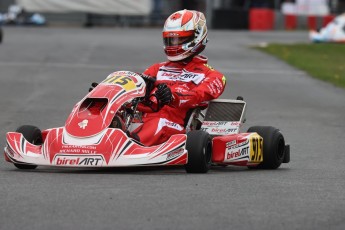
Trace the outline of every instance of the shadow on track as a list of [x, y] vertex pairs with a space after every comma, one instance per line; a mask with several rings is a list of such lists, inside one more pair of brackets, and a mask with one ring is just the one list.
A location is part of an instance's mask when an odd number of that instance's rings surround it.
[[[11, 171], [14, 173], [32, 173], [71, 174], [122, 174], [129, 175], [127, 174], [150, 175], [187, 175], [184, 166], [157, 166], [137, 167], [133, 167], [95, 168], [68, 168], [48, 167], [42, 166], [38, 168], [33, 170], [22, 170], [14, 168], [2, 171]], [[261, 170], [249, 169], [245, 167], [227, 166], [228, 167], [220, 166], [212, 166], [208, 174], [237, 173], [235, 172], [248, 173], [253, 173], [258, 174], [261, 172], [274, 171], [274, 173], [281, 171], [281, 172], [291, 170], [288, 168], [280, 168], [276, 170]]]

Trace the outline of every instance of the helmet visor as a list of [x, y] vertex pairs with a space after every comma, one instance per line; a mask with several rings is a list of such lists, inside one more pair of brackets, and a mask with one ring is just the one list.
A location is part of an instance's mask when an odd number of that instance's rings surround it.
[[164, 45], [168, 47], [171, 46], [179, 46], [193, 41], [195, 37], [194, 32], [195, 31], [166, 31], [164, 32], [163, 33], [163, 41]]
[[186, 36], [184, 37], [164, 37], [163, 40], [165, 46], [177, 46], [188, 43], [193, 41], [194, 37], [195, 36]]

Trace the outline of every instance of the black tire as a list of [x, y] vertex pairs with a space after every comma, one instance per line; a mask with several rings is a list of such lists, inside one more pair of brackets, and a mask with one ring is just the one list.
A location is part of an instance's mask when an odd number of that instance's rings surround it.
[[250, 166], [247, 168], [262, 169], [276, 169], [280, 166], [284, 159], [285, 147], [285, 141], [283, 136], [281, 132], [277, 129], [273, 127], [269, 126], [253, 126], [255, 127], [250, 127], [247, 132], [249, 133], [253, 132], [257, 132], [263, 139], [263, 162], [256, 166]]
[[188, 133], [187, 134], [187, 141], [186, 148], [188, 151], [188, 162], [185, 167], [187, 172], [190, 173], [207, 173], [211, 165], [212, 153], [212, 141], [210, 136], [207, 132], [199, 130], [195, 130]]
[[[28, 125], [24, 125], [17, 128], [16, 132], [21, 133], [22, 133], [25, 139], [29, 142], [33, 144], [38, 145], [43, 143], [42, 134], [40, 129], [34, 126]], [[14, 163], [15, 167], [16, 167], [19, 169], [33, 169], [37, 168], [37, 165], [27, 164], [22, 164]]]

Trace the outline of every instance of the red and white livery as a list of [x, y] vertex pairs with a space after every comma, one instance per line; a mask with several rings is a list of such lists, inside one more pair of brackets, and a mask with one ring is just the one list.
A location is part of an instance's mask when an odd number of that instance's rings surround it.
[[280, 131], [272, 127], [259, 126], [250, 128], [247, 133], [240, 133], [241, 126], [245, 121], [246, 104], [241, 97], [236, 100], [229, 100], [219, 99], [211, 101], [208, 106], [196, 107], [189, 114], [185, 127], [186, 133], [173, 135], [165, 142], [158, 145], [146, 146], [131, 136], [131, 132], [142, 123], [142, 113], [137, 109], [139, 104], [154, 96], [149, 94], [154, 86], [155, 79], [128, 71], [118, 71], [111, 74], [75, 105], [64, 126], [41, 131], [36, 127], [27, 125], [19, 127], [16, 132], [8, 132], [6, 136], [7, 143], [4, 151], [5, 159], [20, 169], [33, 169], [40, 165], [66, 167], [111, 167], [134, 166], [163, 165], [185, 165], [187, 172], [196, 173], [206, 173], [211, 165], [232, 165], [247, 166], [251, 168], [278, 168], [280, 164], [289, 162], [289, 146], [285, 144], [284, 138]]
[[63, 127], [49, 129], [42, 132], [42, 144], [38, 145], [33, 144], [26, 140], [23, 134], [18, 132], [11, 132], [7, 133], [7, 145], [5, 148], [5, 155], [7, 159], [18, 165], [22, 164], [83, 167], [83, 166], [94, 167], [146, 165], [184, 165], [187, 161], [187, 152], [185, 148], [186, 134], [176, 135], [172, 136], [168, 141], [160, 145], [154, 146], [144, 146], [130, 138], [124, 131], [118, 128], [110, 128], [115, 115], [120, 111], [124, 104], [131, 102], [132, 99], [144, 96], [146, 83], [138, 74], [127, 71], [118, 71], [110, 75], [92, 91], [78, 103], [76, 104]]

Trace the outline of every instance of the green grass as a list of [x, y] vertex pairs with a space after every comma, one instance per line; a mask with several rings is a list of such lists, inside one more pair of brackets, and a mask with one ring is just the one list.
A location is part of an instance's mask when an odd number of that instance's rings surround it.
[[337, 86], [345, 88], [345, 44], [294, 44], [290, 45], [284, 44], [270, 44], [266, 47], [254, 47], [256, 48], [281, 59], [293, 66], [300, 69], [305, 71], [309, 74], [314, 77], [331, 83]]

